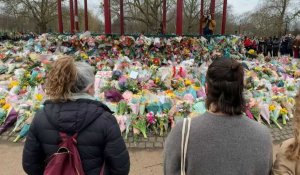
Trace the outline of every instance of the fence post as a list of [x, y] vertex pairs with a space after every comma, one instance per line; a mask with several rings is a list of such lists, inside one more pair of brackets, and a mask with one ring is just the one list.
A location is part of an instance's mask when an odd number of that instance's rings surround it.
[[105, 25], [105, 34], [111, 34], [111, 21], [110, 6], [110, 0], [104, 0], [104, 9]]
[[59, 33], [63, 33], [63, 28], [62, 15], [62, 11], [61, 0], [57, 0], [57, 4], [58, 16], [58, 27]]
[[227, 0], [224, 0], [223, 6], [223, 10], [222, 23], [222, 29], [221, 34], [224, 35], [226, 30], [226, 26], [227, 14]]
[[70, 30], [71, 34], [74, 34], [74, 13], [73, 4], [73, 0], [69, 0], [70, 12]]
[[176, 34], [178, 35], [182, 35], [183, 33], [183, 0], [177, 0], [177, 8], [176, 23]]

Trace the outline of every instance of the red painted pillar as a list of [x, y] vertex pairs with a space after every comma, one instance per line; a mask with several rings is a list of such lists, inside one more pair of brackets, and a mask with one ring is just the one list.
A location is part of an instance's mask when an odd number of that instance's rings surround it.
[[123, 4], [123, 0], [120, 0], [120, 31], [121, 35], [124, 35], [124, 13]]
[[79, 31], [79, 24], [78, 9], [78, 4], [77, 0], [74, 0], [75, 6], [75, 18], [74, 16], [75, 22], [75, 27], [76, 31]]
[[223, 6], [223, 10], [222, 23], [222, 29], [221, 34], [224, 35], [225, 33], [226, 27], [227, 13], [227, 0], [224, 0]]
[[88, 11], [87, 0], [84, 0], [84, 10], [85, 24], [85, 31], [86, 31], [90, 30], [88, 28]]
[[104, 9], [105, 25], [105, 34], [111, 34], [111, 22], [110, 7], [110, 0], [104, 0]]
[[200, 13], [200, 27], [199, 34], [202, 35], [203, 33], [203, 28], [202, 19], [204, 15], [204, 0], [201, 0]]
[[183, 0], [177, 0], [177, 9], [176, 24], [176, 34], [178, 35], [182, 35], [183, 31], [182, 32], [183, 28]]
[[73, 0], [69, 0], [70, 12], [70, 31], [73, 35], [74, 33], [74, 13], [73, 4]]
[[211, 4], [210, 8], [211, 18], [214, 19], [215, 19], [215, 0], [211, 0]]
[[161, 33], [166, 34], [166, 23], [167, 9], [167, 5], [166, 0], [163, 0], [163, 27], [162, 25], [163, 29], [162, 28], [163, 32]]
[[63, 33], [63, 28], [62, 15], [62, 11], [61, 0], [57, 0], [57, 4], [58, 16], [58, 27], [59, 33]]

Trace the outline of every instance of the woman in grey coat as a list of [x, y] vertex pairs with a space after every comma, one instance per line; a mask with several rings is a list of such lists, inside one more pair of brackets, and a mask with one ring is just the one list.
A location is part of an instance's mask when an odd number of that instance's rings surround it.
[[[269, 130], [264, 126], [246, 117], [243, 113], [245, 105], [245, 101], [243, 96], [244, 82], [244, 73], [242, 65], [235, 60], [222, 58], [216, 60], [209, 66], [206, 78], [206, 95], [207, 93], [206, 104], [207, 112], [200, 116], [192, 119], [191, 124], [186, 156], [186, 162], [185, 171], [187, 175], [269, 175], [272, 167], [272, 142]], [[169, 135], [167, 139], [165, 148], [164, 175], [181, 175], [181, 139], [183, 122], [178, 122]]]

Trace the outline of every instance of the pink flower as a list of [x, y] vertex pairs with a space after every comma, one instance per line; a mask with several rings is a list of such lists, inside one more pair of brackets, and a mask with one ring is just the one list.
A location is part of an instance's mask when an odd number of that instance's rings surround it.
[[123, 133], [124, 132], [126, 128], [125, 123], [127, 119], [127, 117], [122, 115], [117, 115], [119, 116], [115, 116], [119, 125], [121, 133]]
[[256, 102], [254, 98], [250, 98], [248, 103], [248, 107], [251, 108], [255, 106], [256, 104]]
[[147, 119], [147, 123], [150, 124], [155, 124], [156, 122], [156, 120], [153, 112], [149, 112], [146, 116]]
[[131, 101], [133, 97], [133, 93], [130, 91], [125, 91], [122, 96], [123, 96], [124, 100], [128, 103], [131, 102]]
[[184, 100], [191, 104], [194, 102], [194, 98], [192, 94], [187, 94], [184, 96]]

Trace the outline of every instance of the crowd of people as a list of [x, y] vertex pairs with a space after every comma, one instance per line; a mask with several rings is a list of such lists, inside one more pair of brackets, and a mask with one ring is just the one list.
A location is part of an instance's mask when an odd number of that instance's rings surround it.
[[295, 58], [300, 58], [299, 56], [300, 46], [300, 35], [296, 36], [296, 37], [290, 34], [288, 35], [283, 36], [280, 38], [275, 36], [273, 37], [259, 37], [261, 38], [255, 37], [256, 36], [252, 37], [245, 36], [244, 41], [244, 45], [245, 47], [248, 51], [252, 49], [258, 53], [259, 54], [264, 54], [264, 56], [278, 57], [280, 53], [280, 55], [288, 55]]
[[18, 41], [22, 40], [29, 41], [27, 40], [37, 37], [35, 36], [39, 36], [36, 34], [31, 32], [29, 33], [17, 32], [13, 32], [11, 33], [1, 33], [0, 36], [0, 40], [1, 42], [4, 41], [8, 40], [13, 41]]

